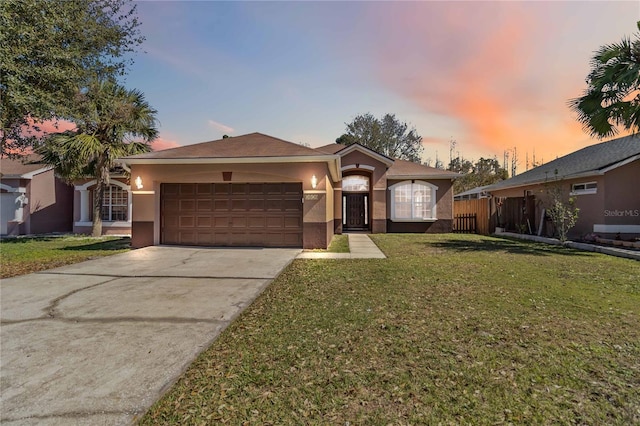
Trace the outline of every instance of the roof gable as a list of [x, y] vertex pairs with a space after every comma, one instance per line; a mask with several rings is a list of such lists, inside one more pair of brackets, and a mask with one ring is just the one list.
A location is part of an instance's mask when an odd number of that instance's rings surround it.
[[565, 179], [599, 175], [624, 164], [636, 157], [640, 158], [640, 134], [628, 136], [592, 145], [569, 154], [508, 179], [489, 186], [487, 190], [495, 190], [540, 183], [552, 179]]
[[319, 156], [325, 153], [307, 147], [257, 132], [244, 135], [184, 146], [127, 157], [125, 159], [172, 159], [241, 158]]

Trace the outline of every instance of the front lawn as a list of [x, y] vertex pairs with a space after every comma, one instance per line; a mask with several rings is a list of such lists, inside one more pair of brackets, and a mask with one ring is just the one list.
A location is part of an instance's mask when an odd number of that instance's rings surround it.
[[297, 260], [207, 349], [175, 385], [142, 419], [141, 424], [449, 424], [640, 424], [640, 262], [531, 243], [465, 235], [384, 235], [371, 236], [389, 258], [385, 260]]
[[45, 237], [33, 237], [5, 238], [0, 241], [0, 279], [39, 271], [126, 251], [130, 249], [130, 238], [116, 237], [105, 237], [95, 238], [83, 236], [49, 236]]

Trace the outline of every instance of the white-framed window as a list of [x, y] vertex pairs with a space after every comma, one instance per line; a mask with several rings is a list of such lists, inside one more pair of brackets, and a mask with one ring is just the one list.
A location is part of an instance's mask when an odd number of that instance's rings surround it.
[[367, 176], [357, 175], [343, 176], [342, 189], [345, 192], [369, 192], [369, 179]]
[[396, 221], [434, 221], [437, 219], [436, 210], [436, 199], [437, 187], [425, 181], [404, 181], [394, 184], [389, 188], [391, 195], [391, 220]]
[[128, 213], [128, 191], [121, 187], [114, 185], [110, 185], [105, 189], [101, 213], [103, 221], [115, 222], [116, 221], [127, 221]]
[[571, 191], [570, 195], [597, 194], [597, 182], [588, 182], [586, 183], [582, 183], [572, 184]]

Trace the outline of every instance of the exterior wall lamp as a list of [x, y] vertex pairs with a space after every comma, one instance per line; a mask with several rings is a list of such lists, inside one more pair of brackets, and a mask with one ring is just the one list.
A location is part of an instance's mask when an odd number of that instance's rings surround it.
[[139, 190], [143, 188], [143, 184], [142, 179], [140, 176], [137, 176], [137, 177], [134, 182], [135, 182], [137, 189]]
[[311, 178], [311, 185], [314, 190], [317, 186], [318, 181], [316, 176], [314, 174]]

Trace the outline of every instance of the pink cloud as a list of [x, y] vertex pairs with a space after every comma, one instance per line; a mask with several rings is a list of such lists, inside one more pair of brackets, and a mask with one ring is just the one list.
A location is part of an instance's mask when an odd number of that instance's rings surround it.
[[230, 133], [234, 133], [235, 131], [236, 130], [231, 127], [226, 125], [215, 121], [213, 120], [208, 120], [207, 123], [208, 126], [216, 130], [226, 134]]
[[182, 146], [181, 144], [174, 140], [167, 139], [160, 136], [151, 143], [151, 147], [152, 147], [154, 151], [158, 151]]
[[[583, 89], [588, 55], [578, 61], [574, 52], [577, 48], [567, 50], [566, 34], [575, 36], [563, 18], [555, 16], [565, 5], [520, 3], [485, 3], [454, 2], [450, 3], [402, 3], [386, 9], [373, 4], [371, 13], [384, 30], [370, 46], [374, 63], [372, 70], [383, 85], [420, 108], [428, 116], [438, 115], [456, 119], [459, 132], [451, 136], [464, 146], [473, 146], [480, 155], [501, 155], [503, 150], [515, 147], [522, 153], [536, 151], [536, 156], [551, 159], [596, 142], [584, 133], [567, 106], [567, 100], [580, 95]], [[426, 145], [446, 146], [448, 139], [424, 133]], [[388, 19], [389, 11], [393, 11], [393, 20]]]

